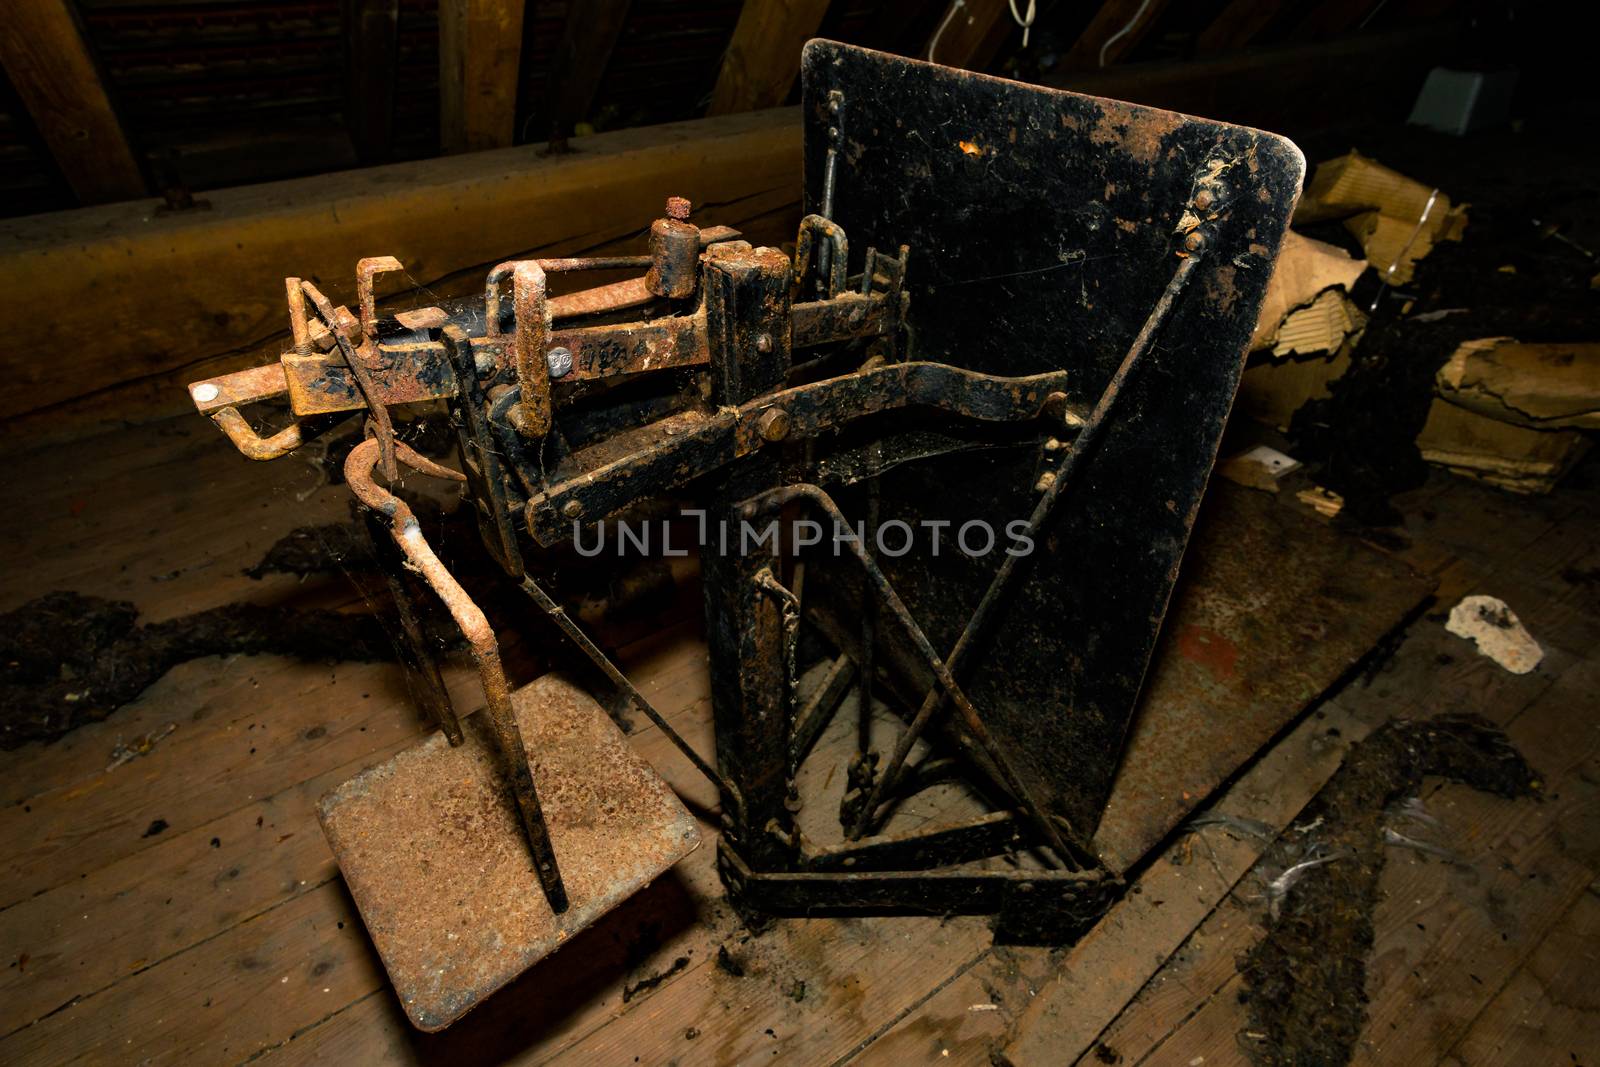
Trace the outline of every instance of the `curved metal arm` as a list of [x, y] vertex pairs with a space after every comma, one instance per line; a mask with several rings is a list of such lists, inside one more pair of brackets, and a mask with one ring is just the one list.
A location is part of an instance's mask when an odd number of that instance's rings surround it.
[[[494, 737], [507, 769], [540, 882], [555, 913], [562, 913], [568, 906], [567, 896], [541, 809], [529, 759], [515, 713], [493, 629], [483, 613], [432, 550], [410, 508], [399, 497], [376, 484], [372, 475], [379, 458], [378, 441], [367, 439], [350, 452], [343, 467], [348, 485], [362, 503], [391, 518], [392, 536], [408, 560], [441, 599], [468, 642], [479, 671]], [[396, 459], [414, 471], [454, 481], [465, 481], [465, 475], [430, 461], [402, 443], [395, 442]]]
[[226, 434], [241, 454], [250, 460], [263, 461], [276, 459], [301, 446], [304, 442], [301, 424], [293, 423], [268, 438], [261, 437], [235, 407], [229, 406], [212, 413], [213, 420]]

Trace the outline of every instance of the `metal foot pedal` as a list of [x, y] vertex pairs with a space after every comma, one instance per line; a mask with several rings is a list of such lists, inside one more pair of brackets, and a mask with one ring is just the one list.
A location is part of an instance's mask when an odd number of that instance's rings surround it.
[[571, 906], [559, 916], [553, 913], [536, 875], [518, 811], [484, 715], [463, 719], [464, 744], [452, 747], [441, 733], [350, 780], [321, 799], [319, 820], [408, 1018], [425, 1032], [446, 1027], [699, 846], [696, 822], [660, 776], [630, 748], [618, 726], [588, 694], [560, 675], [547, 675], [512, 694], [512, 703], [528, 750], [554, 852], [558, 858]]

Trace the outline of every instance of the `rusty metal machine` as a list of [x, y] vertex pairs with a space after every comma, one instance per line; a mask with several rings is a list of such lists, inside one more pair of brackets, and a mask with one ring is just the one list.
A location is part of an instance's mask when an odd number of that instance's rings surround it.
[[[482, 301], [378, 315], [372, 279], [402, 266], [387, 256], [358, 263], [353, 312], [299, 278], [286, 283], [293, 347], [272, 365], [191, 384], [192, 399], [252, 459], [286, 454], [336, 415], [363, 416], [366, 436], [344, 464], [349, 486], [393, 542], [393, 586], [438, 733], [331, 793], [321, 808], [325, 832], [408, 1014], [424, 1030], [445, 1026], [697, 846], [697, 824], [590, 695], [557, 675], [511, 691], [489, 622], [434, 552], [396, 486], [406, 471], [463, 483], [489, 553], [570, 639], [716, 785], [721, 801], [718, 864], [731, 900], [750, 916], [861, 910], [988, 913], [1012, 936], [1063, 939], [1091, 924], [1119, 889], [1090, 844], [1242, 366], [1244, 349], [1300, 184], [1303, 162], [1291, 143], [1258, 131], [1033, 87], [819, 41], [804, 52], [805, 214], [792, 256], [692, 222], [687, 202], [670, 199], [641, 256], [504, 262], [488, 273]], [[853, 538], [743, 553], [707, 537], [702, 557], [716, 758], [696, 753], [536, 579], [529, 559], [620, 511], [668, 495], [694, 502], [711, 532], [804, 515]], [[842, 705], [863, 717], [836, 841], [816, 841], [798, 831], [798, 768]], [[468, 642], [484, 682], [485, 714], [457, 716], [418, 635], [416, 577], [442, 601]], [[991, 812], [957, 824], [886, 833], [898, 803], [952, 774], [967, 780]], [[1031, 552], [888, 552], [874, 535], [889, 525], [961, 531], [974, 522], [1003, 527]], [[460, 470], [424, 458], [395, 437], [391, 408], [441, 402], [459, 443]], [[803, 628], [822, 636], [838, 658], [802, 702], [795, 662]], [[841, 701], [852, 680], [900, 712], [894, 743], [872, 747], [869, 700]], [[635, 280], [551, 297], [552, 274], [597, 269], [642, 271]], [[266, 398], [286, 399], [296, 422], [261, 437], [238, 408]]]

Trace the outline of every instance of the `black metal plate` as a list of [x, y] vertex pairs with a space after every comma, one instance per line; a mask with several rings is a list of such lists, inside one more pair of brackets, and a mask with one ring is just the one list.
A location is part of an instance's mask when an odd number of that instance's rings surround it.
[[[828, 41], [812, 41], [802, 61], [807, 211], [820, 211], [829, 126], [841, 127], [834, 217], [847, 230], [856, 271], [864, 248], [912, 248], [907, 283], [916, 356], [1008, 376], [1065, 368], [1073, 375], [1075, 397], [1092, 403], [1104, 387], [1177, 265], [1174, 231], [1202, 166], [1225, 159], [1230, 195], [1208, 252], [1149, 355], [1120, 397], [1112, 423], [1078, 474], [994, 631], [963, 671], [963, 684], [1022, 774], [1084, 838], [1093, 832], [1107, 798], [1137, 696], [1238, 383], [1248, 339], [1303, 178], [1304, 160], [1292, 142], [1260, 131], [938, 67]], [[1037, 450], [1010, 449], [948, 456], [909, 464], [883, 480], [882, 519], [985, 519], [998, 525], [1028, 515], [1036, 501]], [[920, 552], [881, 562], [937, 646], [950, 648], [998, 563], [998, 554], [975, 559], [947, 552], [936, 559]], [[844, 96], [836, 119], [827, 106], [831, 90]]]

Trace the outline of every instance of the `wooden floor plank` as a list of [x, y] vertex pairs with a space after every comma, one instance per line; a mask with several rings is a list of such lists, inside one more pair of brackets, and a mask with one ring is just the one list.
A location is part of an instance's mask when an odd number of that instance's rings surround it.
[[1562, 1064], [1585, 1065], [1600, 1062], [1600, 988], [1594, 977], [1600, 970], [1600, 897], [1593, 886], [1577, 900], [1441, 1063], [1451, 1067], [1520, 1067], [1531, 1064]]
[[382, 981], [381, 968], [371, 954], [347, 951], [339, 932], [360, 921], [338, 880], [331, 880], [218, 936], [14, 1034], [0, 1046], [0, 1055], [10, 1064], [83, 1062], [232, 1063], [282, 1039], [285, 1031], [315, 1021], [319, 1002], [329, 1012], [368, 992]]
[[[1105, 1027], [1208, 916], [1258, 858], [1267, 841], [1221, 828], [1210, 828], [1177, 841], [1141, 875], [1133, 890], [1081, 941], [1066, 953], [1058, 974], [1020, 1016], [1004, 1050], [1008, 1062], [1019, 1065], [1071, 1062], [1091, 1049]], [[1274, 833], [1287, 824], [1338, 767], [1347, 749], [1378, 724], [1346, 711], [1337, 701], [1329, 701], [1265, 754], [1209, 811], [1262, 824]]]
[[387, 664], [341, 664], [336, 667], [294, 663], [264, 657], [258, 685], [253, 657], [239, 657], [220, 672], [213, 660], [192, 661], [171, 671], [142, 698], [179, 722], [181, 727], [146, 756], [61, 789], [51, 790], [0, 810], [0, 834], [5, 858], [0, 870], [3, 903], [9, 905], [149, 848], [159, 834], [193, 829], [285, 787], [347, 763], [361, 754], [418, 736], [422, 726], [417, 710], [409, 703], [399, 672]]
[[[186, 830], [168, 830], [150, 840], [150, 846], [0, 911], [0, 944], [14, 946], [23, 963], [0, 972], [0, 1035], [8, 1034], [77, 999], [95, 994], [119, 979], [152, 966], [334, 877], [337, 872], [314, 817], [318, 799], [326, 792], [413, 741], [424, 729], [403, 730], [401, 736], [390, 738], [373, 751], [365, 737], [347, 751], [347, 762]], [[475, 680], [458, 671], [453, 696], [464, 699]]]
[[[1382, 881], [1382, 898], [1374, 919], [1377, 936], [1369, 967], [1369, 1022], [1355, 1062], [1375, 1064], [1435, 1062], [1594, 877], [1600, 804], [1600, 724], [1581, 710], [1600, 673], [1594, 663], [1576, 666], [1508, 725], [1510, 736], [1545, 779], [1545, 802], [1507, 801], [1454, 785], [1431, 788], [1426, 804], [1445, 827], [1436, 834], [1465, 857], [1462, 867], [1392, 850]], [[1218, 909], [1101, 1038], [1106, 1050], [1131, 1064], [1188, 1064], [1201, 1055], [1208, 1064], [1240, 1057], [1239, 1035], [1249, 1029], [1234, 960], [1260, 936], [1260, 895], [1267, 875], [1258, 873], [1240, 883], [1227, 907]]]
[[[220, 974], [233, 984], [254, 985], [273, 1010], [258, 1012], [254, 1020], [230, 1020], [214, 1032], [202, 1025], [189, 1036], [226, 1062], [237, 1062], [283, 1042], [381, 989], [388, 993], [379, 965], [352, 909], [314, 817], [319, 781], [275, 799], [278, 826], [262, 826], [273, 837], [273, 845], [246, 844], [267, 854], [223, 869], [220, 875], [197, 886], [219, 922], [208, 927], [206, 911], [192, 909], [166, 934], [156, 933], [157, 947], [188, 946], [0, 1041], [0, 1060], [28, 1062], [119, 1054], [162, 1059], [172, 1034], [140, 1025], [143, 1018], [181, 1004], [192, 1010], [202, 1005]], [[160, 859], [179, 860], [198, 851], [203, 863], [210, 841], [203, 835], [225, 829], [237, 835], [241, 819], [248, 832], [254, 807], [173, 839], [168, 854], [139, 859], [149, 877], [139, 880], [140, 863], [119, 864], [99, 881], [131, 880], [123, 889], [135, 897], [100, 921], [136, 922], [181, 903], [167, 899], [181, 890], [152, 872]], [[345, 976], [329, 993], [285, 998], [271, 987], [276, 960], [294, 960], [313, 932], [321, 931], [317, 950], [323, 971]], [[703, 699], [692, 673], [673, 672], [680, 658], [698, 662], [704, 657], [698, 644], [686, 642], [674, 651], [655, 650], [656, 660], [670, 671], [692, 680], [669, 689], [641, 676], [641, 685], [663, 698], [663, 711], [682, 728], [696, 715]], [[673, 780], [667, 741], [653, 728], [634, 734], [634, 743]], [[706, 785], [689, 779], [672, 783], [698, 805], [714, 801]], [[57, 912], [74, 905], [74, 884], [40, 898]], [[149, 941], [136, 937], [103, 945], [105, 952], [128, 951]], [[230, 904], [245, 896], [256, 910], [248, 917], [227, 915]], [[262, 969], [258, 943], [282, 947], [271, 966]], [[59, 949], [46, 942], [45, 957], [61, 956], [70, 965], [74, 941]], [[323, 775], [330, 784], [346, 770], [353, 773], [378, 754]]]

